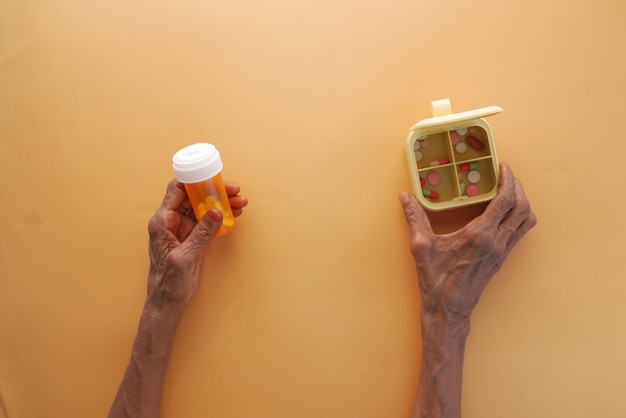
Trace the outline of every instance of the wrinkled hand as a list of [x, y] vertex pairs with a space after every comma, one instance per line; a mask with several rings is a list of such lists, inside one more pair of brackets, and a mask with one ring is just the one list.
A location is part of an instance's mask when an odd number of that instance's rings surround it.
[[411, 248], [416, 264], [423, 308], [426, 312], [443, 314], [447, 317], [468, 317], [477, 303], [484, 289], [502, 264], [511, 250], [524, 235], [536, 224], [536, 218], [525, 195], [521, 184], [513, 175], [507, 164], [500, 164], [500, 181], [497, 195], [492, 199], [483, 213], [462, 228], [452, 233], [441, 235], [434, 234], [426, 213], [413, 196], [408, 193], [401, 194], [401, 200], [412, 238]]
[[[200, 275], [200, 268], [208, 243], [214, 238], [222, 223], [222, 214], [217, 208], [210, 211], [197, 222], [182, 182], [173, 179], [169, 184], [161, 205], [149, 222], [148, 227], [150, 239], [149, 247], [150, 267], [148, 286], [148, 302], [157, 308], [173, 303], [183, 309], [195, 293]], [[240, 187], [233, 183], [225, 183], [226, 189], [234, 216], [240, 216], [248, 202], [246, 198], [239, 195]]]

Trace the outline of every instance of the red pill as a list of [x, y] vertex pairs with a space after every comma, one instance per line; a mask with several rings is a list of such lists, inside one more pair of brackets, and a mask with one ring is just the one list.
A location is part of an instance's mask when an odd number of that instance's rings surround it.
[[469, 146], [475, 150], [480, 151], [484, 149], [484, 144], [477, 138], [471, 135], [469, 135], [465, 137], [465, 141]]
[[420, 177], [420, 185], [423, 187], [425, 184], [426, 183], [424, 178]]

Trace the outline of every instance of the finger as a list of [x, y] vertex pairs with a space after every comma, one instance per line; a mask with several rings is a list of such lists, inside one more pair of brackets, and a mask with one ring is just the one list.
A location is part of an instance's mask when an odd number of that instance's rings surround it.
[[187, 214], [181, 215], [181, 221], [177, 233], [178, 238], [180, 242], [184, 242], [188, 237], [197, 223], [193, 211], [189, 211], [191, 212]]
[[506, 245], [505, 252], [505, 257], [512, 249], [521, 239], [524, 236], [536, 225], [537, 221], [536, 215], [531, 211], [528, 217], [520, 224], [518, 228], [509, 238]]
[[182, 203], [186, 196], [186, 192], [183, 184], [174, 179], [168, 184], [166, 192], [161, 205], [161, 208], [168, 210], [176, 210]]
[[428, 218], [423, 208], [419, 205], [414, 196], [407, 192], [403, 192], [400, 196], [400, 199], [406, 219], [413, 237], [420, 236], [424, 234], [432, 234], [433, 232]]
[[241, 209], [245, 207], [248, 203], [248, 199], [242, 196], [233, 196], [228, 198], [231, 206], [231, 208], [236, 209], [234, 208]]
[[183, 216], [189, 217], [195, 221], [196, 218], [194, 216], [193, 209], [189, 200], [187, 194], [177, 209], [178, 212]]
[[238, 184], [229, 182], [224, 182], [225, 187], [227, 194], [229, 197], [237, 195], [240, 191], [240, 187]]
[[509, 212], [502, 221], [500, 225], [500, 230], [508, 230], [512, 233], [517, 230], [524, 221], [528, 218], [531, 213], [531, 209], [530, 204], [527, 199], [520, 181], [518, 179], [514, 179], [514, 187], [515, 205]]
[[493, 224], [495, 219], [498, 225], [515, 204], [515, 179], [508, 165], [503, 162], [500, 166], [500, 173], [498, 190], [496, 195], [487, 206], [487, 207], [483, 213], [479, 218], [485, 219], [488, 223]]
[[200, 220], [191, 231], [188, 237], [181, 246], [191, 251], [203, 251], [207, 245], [216, 235], [222, 224], [222, 213], [217, 209], [210, 209]]

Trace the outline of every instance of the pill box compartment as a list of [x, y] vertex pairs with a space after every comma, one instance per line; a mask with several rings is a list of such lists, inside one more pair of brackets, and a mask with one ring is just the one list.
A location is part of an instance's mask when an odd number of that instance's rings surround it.
[[[423, 206], [429, 211], [439, 211], [478, 203], [490, 200], [496, 194], [499, 174], [497, 157], [490, 127], [482, 117], [501, 112], [501, 108], [493, 106], [472, 111], [453, 114], [444, 110], [432, 118], [421, 121], [412, 128], [406, 142], [406, 154], [409, 174], [415, 195]], [[436, 114], [434, 106], [432, 114]]]

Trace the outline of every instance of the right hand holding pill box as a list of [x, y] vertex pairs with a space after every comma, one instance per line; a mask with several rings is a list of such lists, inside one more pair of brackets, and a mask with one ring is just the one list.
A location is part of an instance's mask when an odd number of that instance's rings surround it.
[[445, 99], [432, 102], [432, 118], [422, 120], [412, 127], [406, 142], [405, 152], [409, 174], [414, 193], [422, 206], [431, 211], [438, 211], [470, 205], [490, 200], [496, 194], [499, 174], [497, 157], [490, 127], [483, 118], [501, 112], [502, 108], [494, 106], [458, 113], [452, 113], [449, 99]]

